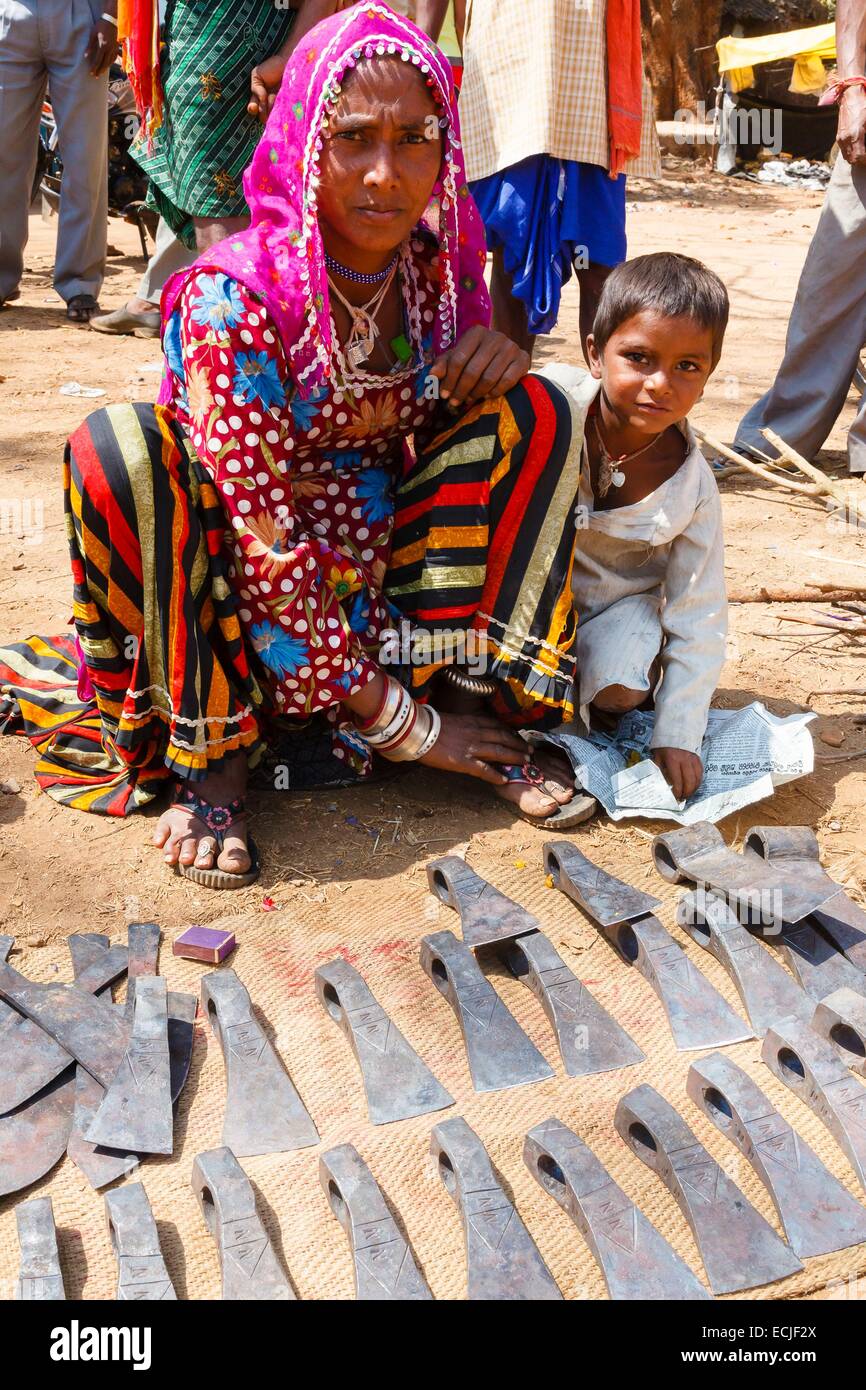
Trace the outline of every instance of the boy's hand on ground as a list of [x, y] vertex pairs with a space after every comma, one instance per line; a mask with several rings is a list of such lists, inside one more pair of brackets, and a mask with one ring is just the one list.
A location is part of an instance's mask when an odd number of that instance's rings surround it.
[[652, 759], [661, 771], [678, 801], [685, 801], [697, 791], [703, 779], [703, 765], [699, 756], [688, 751], [667, 747], [652, 749]]
[[421, 761], [424, 765], [451, 772], [463, 773], [497, 785], [505, 783], [507, 779], [495, 764], [523, 764], [528, 756], [527, 743], [491, 716], [479, 715], [462, 715], [443, 713], [441, 717], [442, 728], [434, 747]]
[[514, 386], [529, 372], [531, 365], [530, 356], [504, 334], [476, 325], [466, 331], [455, 345], [440, 356], [430, 369], [429, 375], [440, 380], [439, 395], [453, 410], [474, 404], [480, 400], [503, 395]]

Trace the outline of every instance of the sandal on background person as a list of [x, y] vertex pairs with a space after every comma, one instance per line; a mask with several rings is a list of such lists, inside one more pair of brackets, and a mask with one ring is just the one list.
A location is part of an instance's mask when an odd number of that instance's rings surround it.
[[93, 316], [99, 312], [99, 305], [96, 299], [90, 294], [79, 294], [70, 299], [67, 304], [66, 316], [68, 321], [78, 324], [88, 324]]
[[140, 338], [159, 338], [161, 318], [159, 310], [139, 311], [131, 310], [127, 304], [113, 311], [93, 316], [90, 320], [90, 327], [97, 332], [119, 335], [130, 335]]

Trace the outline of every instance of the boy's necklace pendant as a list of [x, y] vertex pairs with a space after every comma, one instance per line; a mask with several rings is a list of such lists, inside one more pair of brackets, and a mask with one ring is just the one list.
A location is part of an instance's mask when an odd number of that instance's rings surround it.
[[645, 454], [656, 445], [657, 437], [652, 439], [648, 444], [631, 454], [615, 458], [609, 452], [601, 434], [597, 418], [593, 417], [593, 425], [600, 452], [598, 475], [598, 495], [604, 498], [612, 486], [618, 489], [624, 486], [627, 478], [622, 465], [631, 462]]
[[618, 489], [626, 483], [626, 475], [621, 469], [617, 467], [614, 461], [609, 459], [603, 459], [599, 471], [599, 485], [601, 494], [603, 497], [612, 486]]

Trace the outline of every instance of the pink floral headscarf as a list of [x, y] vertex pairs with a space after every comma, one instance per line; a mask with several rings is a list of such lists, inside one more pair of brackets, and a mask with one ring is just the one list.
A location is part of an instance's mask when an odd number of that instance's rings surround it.
[[323, 127], [339, 98], [345, 73], [367, 58], [392, 54], [420, 69], [441, 114], [443, 160], [430, 204], [422, 220], [439, 241], [440, 295], [434, 324], [433, 349], [436, 356], [453, 344], [470, 326], [490, 323], [490, 303], [483, 276], [487, 248], [480, 216], [466, 184], [454, 85], [449, 61], [421, 30], [380, 2], [358, 4], [320, 23], [303, 38], [293, 53], [261, 141], [243, 180], [252, 219], [250, 228], [217, 244], [202, 255], [192, 268], [172, 277], [163, 293], [163, 322], [169, 319], [189, 278], [204, 270], [222, 271], [262, 297], [276, 323], [298, 390], [306, 397], [329, 377], [332, 347], [328, 283], [322, 239], [317, 220], [317, 192]]

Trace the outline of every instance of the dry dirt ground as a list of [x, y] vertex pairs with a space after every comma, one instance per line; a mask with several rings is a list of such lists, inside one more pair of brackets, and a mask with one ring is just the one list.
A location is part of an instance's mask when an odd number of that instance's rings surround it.
[[[0, 777], [21, 782], [21, 793], [0, 797], [0, 925], [33, 945], [95, 916], [110, 929], [128, 898], [137, 899], [136, 913], [170, 926], [255, 910], [264, 892], [287, 903], [300, 888], [291, 877], [356, 881], [352, 896], [360, 912], [371, 884], [398, 879], [422, 848], [390, 825], [376, 847], [344, 822], [349, 813], [378, 828], [384, 815], [395, 816], [394, 791], [366, 790], [299, 798], [279, 792], [259, 800], [256, 830], [267, 866], [259, 886], [231, 897], [202, 893], [167, 874], [148, 842], [150, 823], [142, 816], [122, 824], [68, 813], [35, 793], [32, 753], [22, 741], [0, 741]], [[50, 283], [54, 227], [33, 216], [21, 302], [0, 316], [0, 369], [3, 404], [0, 449], [3, 532], [0, 536], [0, 640], [62, 631], [69, 620], [70, 596], [59, 484], [63, 440], [94, 405], [153, 397], [160, 358], [157, 342], [100, 335], [68, 325]], [[704, 258], [725, 280], [732, 296], [732, 320], [723, 357], [694, 421], [729, 443], [742, 410], [769, 385], [781, 356], [789, 307], [820, 204], [820, 196], [733, 182], [696, 173], [669, 173], [664, 185], [640, 184], [629, 200], [630, 252], [674, 248]], [[866, 732], [853, 725], [864, 701], [820, 692], [864, 683], [863, 651], [855, 642], [782, 621], [782, 614], [814, 615], [816, 605], [732, 607], [730, 655], [721, 679], [718, 703], [728, 706], [759, 698], [778, 714], [811, 706], [819, 716], [812, 731], [840, 730], [846, 741], [838, 751], [817, 742], [818, 757], [838, 758], [866, 745]], [[738, 589], [823, 578], [866, 586], [866, 531], [841, 533], [818, 506], [747, 477], [723, 482], [729, 585]], [[866, 861], [856, 860], [866, 761], [822, 761], [812, 777], [782, 790], [772, 802], [755, 807], [753, 817], [810, 823], [819, 831], [832, 868], [866, 878]], [[515, 855], [541, 839], [469, 782], [457, 786], [420, 770], [401, 781], [398, 800], [408, 812], [423, 811], [423, 839], [434, 853], [471, 838], [477, 853], [479, 834]], [[111, 257], [101, 303], [114, 308], [135, 285], [142, 266], [133, 229], [114, 221], [109, 239], [122, 254]], [[543, 344], [542, 358], [576, 361], [576, 294], [571, 284], [558, 330]], [[601, 834], [621, 862], [626, 845], [642, 861], [645, 842], [628, 823]], [[43, 536], [14, 534], [15, 503], [44, 514]], [[841, 476], [845, 432], [854, 394], [823, 458]], [[107, 392], [97, 403], [57, 394], [71, 379]], [[745, 828], [743, 824], [721, 826], [728, 836]], [[866, 483], [853, 488], [866, 498]]]
[[[411, 973], [419, 936], [431, 930], [423, 867], [427, 859], [459, 849], [474, 867], [537, 911], [543, 908], [539, 865], [544, 833], [517, 820], [480, 785], [416, 769], [393, 783], [359, 790], [299, 794], [264, 790], [253, 799], [254, 831], [265, 863], [261, 880], [248, 891], [222, 895], [201, 890], [166, 870], [150, 841], [155, 815], [120, 822], [77, 814], [36, 793], [31, 748], [19, 738], [0, 741], [0, 777], [9, 789], [0, 798], [0, 929], [17, 937], [17, 966], [39, 980], [66, 969], [60, 940], [72, 931], [99, 930], [121, 940], [128, 919], [159, 922], [169, 936], [191, 923], [220, 922], [278, 943], [301, 920], [316, 923], [331, 954], [341, 931], [348, 949], [360, 922], [367, 937], [379, 922], [383, 938], [398, 919], [405, 925], [398, 955]], [[106, 337], [68, 324], [50, 283], [55, 226], [33, 216], [21, 300], [0, 316], [0, 487], [5, 531], [0, 537], [0, 641], [64, 630], [70, 615], [70, 586], [62, 519], [60, 472], [63, 439], [96, 404], [153, 398], [160, 359], [158, 342]], [[631, 253], [669, 248], [697, 255], [719, 272], [730, 288], [733, 315], [724, 355], [694, 421], [729, 442], [742, 411], [769, 385], [781, 357], [789, 308], [821, 203], [820, 195], [732, 182], [678, 165], [660, 185], [635, 184], [628, 199]], [[762, 699], [774, 713], [815, 710], [816, 771], [720, 827], [727, 839], [739, 841], [750, 825], [767, 821], [809, 824], [818, 832], [825, 865], [861, 901], [866, 900], [866, 851], [863, 822], [866, 728], [855, 720], [866, 708], [864, 698], [831, 691], [866, 684], [865, 642], [783, 619], [790, 614], [814, 617], [817, 604], [740, 603], [731, 608], [731, 643], [716, 702], [727, 707]], [[749, 476], [722, 482], [729, 584], [739, 591], [822, 578], [866, 589], [866, 531], [839, 531], [811, 498], [794, 497]], [[601, 823], [574, 835], [604, 866], [654, 892], [649, 863], [649, 822]], [[133, 290], [142, 268], [135, 229], [115, 222], [102, 307], [114, 308]], [[569, 285], [560, 327], [543, 345], [542, 357], [578, 361], [576, 289]], [[853, 414], [853, 393], [822, 460], [833, 475], [843, 476], [845, 427]], [[15, 527], [16, 502], [45, 509], [42, 539]], [[96, 403], [58, 393], [71, 380], [106, 391]], [[843, 735], [841, 747], [827, 746], [820, 734]], [[267, 894], [277, 908], [264, 918], [262, 903]], [[309, 978], [288, 991], [309, 995]], [[866, 483], [853, 485], [866, 503]], [[243, 943], [236, 959], [243, 974]]]

